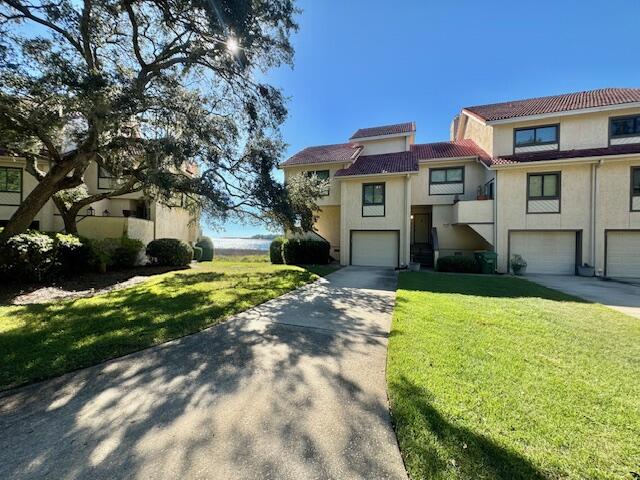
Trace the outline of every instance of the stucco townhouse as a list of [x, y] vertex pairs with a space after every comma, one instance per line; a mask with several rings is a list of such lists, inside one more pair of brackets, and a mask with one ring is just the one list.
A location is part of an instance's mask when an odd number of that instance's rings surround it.
[[[139, 239], [145, 244], [157, 238], [176, 238], [193, 244], [200, 236], [199, 218], [196, 210], [186, 208], [184, 196], [178, 196], [173, 202], [166, 202], [145, 198], [142, 192], [135, 192], [94, 202], [81, 211], [77, 219], [78, 234], [91, 238], [117, 238], [124, 234], [132, 238]], [[25, 160], [7, 155], [0, 150], [0, 227], [5, 225], [17, 208], [37, 184], [37, 180], [25, 170]], [[94, 162], [86, 170], [84, 178], [88, 193], [92, 195], [111, 190], [118, 184], [119, 180]], [[30, 227], [45, 231], [64, 232], [63, 221], [53, 201], [49, 200], [36, 216]], [[38, 166], [43, 172], [48, 169], [47, 161], [40, 161]], [[193, 167], [189, 166], [184, 169], [184, 175], [193, 175]]]
[[498, 271], [507, 273], [511, 256], [521, 254], [528, 263], [527, 273], [576, 274], [580, 265], [594, 266], [596, 276], [640, 277], [640, 88], [611, 88], [589, 91], [463, 108], [451, 123], [449, 142], [415, 144], [416, 126], [412, 122], [357, 130], [346, 143], [305, 148], [281, 164], [286, 178], [302, 173], [330, 179], [330, 189], [318, 202], [321, 209], [316, 225], [317, 234], [329, 241], [332, 254], [342, 264], [401, 267], [415, 261], [429, 266], [442, 255], [469, 255], [478, 250], [494, 250], [498, 255]]

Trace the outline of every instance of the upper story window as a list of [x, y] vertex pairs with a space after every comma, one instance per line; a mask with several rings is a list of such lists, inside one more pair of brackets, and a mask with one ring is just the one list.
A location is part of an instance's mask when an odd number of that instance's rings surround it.
[[631, 211], [640, 211], [640, 166], [638, 167], [632, 167], [631, 172]]
[[610, 122], [610, 137], [612, 140], [617, 139], [621, 139], [631, 137], [640, 137], [640, 115], [635, 116], [611, 118]]
[[[328, 170], [316, 170], [314, 171], [306, 171], [305, 174], [310, 177], [314, 176], [319, 180], [324, 181], [329, 180], [330, 176], [330, 171]], [[329, 195], [330, 191], [328, 187], [324, 193], [324, 196]]]
[[560, 181], [561, 179], [560, 172], [553, 172], [551, 173], [529, 174], [527, 182], [527, 213], [560, 213]]
[[22, 189], [22, 169], [18, 168], [4, 167], [0, 167], [0, 192], [16, 193], [20, 193]]
[[529, 174], [529, 186], [528, 199], [557, 199], [559, 196], [559, 173], [546, 173], [542, 174]]
[[117, 177], [113, 175], [104, 168], [98, 165], [98, 189], [112, 189], [117, 187], [119, 182]]
[[429, 195], [445, 195], [464, 194], [464, 167], [451, 167], [449, 168], [431, 168], [429, 171]]
[[532, 127], [517, 129], [514, 132], [514, 146], [516, 149], [526, 147], [549, 146], [558, 144], [559, 132], [559, 125], [547, 125], [549, 126]]
[[372, 183], [368, 184], [363, 184], [362, 189], [362, 216], [385, 216], [385, 183]]

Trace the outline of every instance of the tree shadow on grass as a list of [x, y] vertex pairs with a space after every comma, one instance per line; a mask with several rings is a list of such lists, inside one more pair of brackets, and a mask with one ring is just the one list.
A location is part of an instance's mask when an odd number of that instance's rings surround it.
[[0, 388], [43, 379], [129, 353], [215, 325], [225, 318], [284, 293], [313, 279], [312, 274], [305, 271], [292, 270], [273, 272], [253, 272], [231, 275], [213, 272], [171, 275], [151, 287], [145, 285], [86, 300], [14, 307], [26, 321], [24, 325], [0, 334]]
[[509, 276], [450, 274], [427, 272], [406, 272], [401, 275], [398, 288], [409, 291], [421, 291], [433, 293], [446, 293], [487, 297], [508, 298], [541, 298], [556, 301], [582, 303], [593, 303], [586, 300], [559, 292], [526, 280]]
[[[334, 315], [343, 323], [351, 322], [357, 326], [364, 321], [355, 304], [373, 314], [391, 309], [392, 297], [387, 294], [376, 303], [372, 292], [350, 297], [345, 286], [338, 301], [329, 288], [298, 289], [287, 302], [276, 301], [240, 315], [218, 327], [59, 378], [0, 394], [0, 474], [2, 478], [293, 478], [404, 478], [404, 473], [390, 426], [384, 387], [384, 354], [387, 340], [381, 336], [355, 335], [283, 324], [287, 317], [296, 320], [305, 313], [302, 303], [315, 310], [322, 296], [328, 304], [340, 302]], [[200, 292], [178, 293], [163, 290], [163, 295], [128, 292], [134, 310], [151, 320], [164, 303], [169, 318], [184, 320], [186, 315], [173, 305], [177, 301], [198, 302], [194, 316], [202, 316], [208, 307]], [[246, 288], [233, 289], [234, 302], [242, 302], [245, 295], [253, 295], [265, 288], [277, 288], [277, 281], [258, 274]], [[108, 320], [120, 310], [102, 312]]]
[[442, 415], [432, 404], [432, 395], [424, 388], [420, 387], [404, 376], [390, 383], [390, 391], [392, 418], [409, 473], [415, 478], [440, 478], [444, 472], [455, 473], [460, 478], [485, 478], [511, 480], [531, 480], [548, 478], [525, 458], [513, 451], [503, 447], [483, 435], [456, 424]]

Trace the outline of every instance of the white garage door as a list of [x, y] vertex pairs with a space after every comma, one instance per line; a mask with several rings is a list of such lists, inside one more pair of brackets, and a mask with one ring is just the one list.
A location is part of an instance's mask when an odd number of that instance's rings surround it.
[[640, 278], [640, 232], [618, 232], [607, 232], [607, 261], [606, 276], [617, 278], [632, 277]]
[[526, 232], [511, 232], [510, 253], [512, 258], [514, 254], [520, 254], [527, 263], [526, 273], [536, 273], [566, 275], [575, 275], [576, 245], [576, 232], [542, 232], [528, 231]]
[[392, 231], [352, 231], [351, 242], [351, 261], [352, 265], [367, 266], [373, 266], [398, 267], [398, 232]]

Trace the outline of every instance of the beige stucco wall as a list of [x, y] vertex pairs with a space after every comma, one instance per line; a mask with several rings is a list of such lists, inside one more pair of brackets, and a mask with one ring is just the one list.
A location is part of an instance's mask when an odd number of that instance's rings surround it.
[[[500, 271], [506, 272], [508, 257], [508, 230], [582, 230], [582, 262], [589, 262], [591, 221], [590, 213], [591, 185], [591, 166], [587, 164], [568, 165], [534, 166], [527, 168], [500, 170], [497, 177], [498, 200], [497, 205], [497, 231], [496, 250], [498, 254], [498, 266]], [[527, 214], [527, 172], [561, 172], [561, 213]]]
[[336, 171], [340, 169], [345, 168], [350, 164], [346, 163], [328, 163], [326, 164], [322, 164], [299, 166], [283, 167], [285, 183], [287, 182], [290, 177], [299, 174], [310, 171], [314, 171], [329, 170], [330, 180], [330, 184], [329, 195], [318, 198], [315, 202], [320, 206], [326, 206], [331, 205], [336, 206], [340, 206], [340, 186], [338, 180], [334, 179]]
[[466, 123], [464, 122], [459, 123], [459, 128], [463, 128], [461, 138], [466, 139], [471, 139], [486, 152], [490, 155], [493, 155], [494, 149], [493, 131], [492, 127], [482, 123], [474, 117], [463, 114], [466, 119]]
[[404, 151], [408, 151], [412, 142], [412, 137], [406, 136], [398, 137], [374, 140], [366, 140], [364, 141], [356, 139], [355, 142], [361, 144], [364, 148], [360, 155], [372, 155], [399, 152]]
[[331, 246], [331, 254], [334, 258], [339, 259], [340, 251], [340, 206], [325, 206], [317, 214], [317, 220], [314, 226], [318, 234], [327, 240]]
[[151, 217], [155, 222], [155, 238], [176, 238], [184, 241], [191, 244], [197, 240], [198, 232], [198, 225], [188, 210], [180, 207], [170, 207], [158, 202], [154, 202], [151, 206]]
[[609, 119], [614, 117], [640, 113], [640, 109], [636, 108], [576, 115], [552, 117], [540, 120], [521, 122], [515, 122], [503, 125], [493, 125], [494, 151], [496, 156], [513, 154], [513, 132], [515, 128], [555, 124], [560, 124], [560, 150], [608, 147]]
[[469, 255], [478, 250], [491, 250], [491, 245], [484, 240], [481, 236], [467, 225], [454, 225], [454, 208], [450, 205], [434, 205], [432, 209], [432, 225], [436, 228], [438, 237], [440, 256], [453, 255], [459, 253]]
[[466, 161], [458, 161], [436, 162], [432, 161], [421, 163], [419, 173], [411, 177], [411, 203], [414, 205], [445, 204], [449, 205], [453, 204], [455, 195], [429, 195], [429, 168], [449, 168], [462, 166], [465, 168], [464, 177], [464, 194], [458, 195], [459, 199], [464, 200], [475, 200], [477, 197], [477, 187], [485, 185], [489, 173], [487, 169], [474, 160], [468, 160]]
[[[388, 176], [363, 179], [341, 179], [341, 194], [342, 198], [341, 217], [341, 223], [340, 260], [342, 265], [348, 265], [350, 261], [350, 230], [400, 230], [400, 264], [408, 264], [410, 260], [410, 254], [409, 250], [411, 181], [407, 176]], [[367, 183], [385, 183], [385, 217], [362, 217], [362, 184]]]

